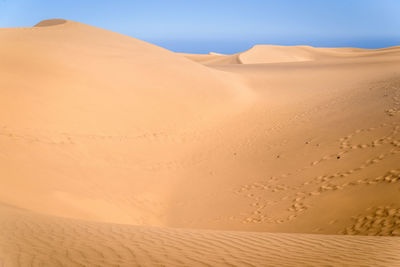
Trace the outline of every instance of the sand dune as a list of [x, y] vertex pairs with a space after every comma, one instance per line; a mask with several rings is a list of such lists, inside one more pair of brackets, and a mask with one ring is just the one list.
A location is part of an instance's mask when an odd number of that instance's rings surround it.
[[359, 60], [368, 57], [380, 56], [384, 55], [393, 57], [397, 57], [400, 51], [400, 47], [391, 47], [380, 49], [339, 48], [319, 48], [308, 46], [287, 46], [265, 45], [256, 45], [246, 51], [232, 55], [220, 55], [212, 53], [206, 55], [200, 54], [181, 54], [196, 62], [208, 65], [244, 64], [256, 64], [277, 63], [294, 62], [317, 61], [325, 61], [343, 59]]
[[[153, 205], [167, 197], [167, 189], [175, 182], [170, 173], [158, 172], [159, 165], [181, 160], [192, 149], [193, 143], [186, 143], [184, 136], [189, 129], [197, 134], [202, 124], [217, 123], [220, 117], [238, 112], [237, 106], [247, 105], [251, 98], [251, 93], [230, 74], [209, 69], [159, 47], [128, 37], [75, 22], [57, 23], [50, 21], [37, 24], [48, 26], [17, 29], [2, 29], [0, 49], [2, 79], [0, 83], [2, 88], [0, 102], [5, 111], [0, 115], [2, 143], [7, 154], [2, 171], [7, 178], [3, 182], [1, 201], [40, 211], [82, 218], [107, 218], [114, 222], [141, 223], [143, 211], [132, 214], [131, 205]], [[26, 189], [19, 186], [33, 180], [32, 173], [36, 182]], [[26, 197], [22, 198], [16, 192], [23, 191]], [[147, 194], [149, 186], [155, 191]], [[17, 163], [25, 168], [14, 168]], [[189, 162], [199, 161], [190, 157]]]
[[76, 22], [60, 20], [43, 21], [30, 28], [0, 28], [0, 104], [3, 110], [0, 114], [0, 204], [0, 262], [6, 266], [49, 265], [83, 266], [138, 265], [288, 265], [371, 265], [394, 266], [400, 262], [397, 255], [400, 229], [400, 47], [371, 50], [348, 48], [331, 48], [259, 46], [235, 55], [201, 55], [179, 54], [133, 38]]
[[340, 59], [352, 59], [378, 55], [389, 54], [392, 56], [398, 56], [400, 49], [400, 47], [387, 48], [383, 49], [365, 49], [343, 48], [318, 48], [307, 46], [287, 46], [257, 45], [252, 48], [242, 53], [238, 54], [239, 61], [243, 64], [277, 63], [284, 62], [293, 62], [316, 61]]

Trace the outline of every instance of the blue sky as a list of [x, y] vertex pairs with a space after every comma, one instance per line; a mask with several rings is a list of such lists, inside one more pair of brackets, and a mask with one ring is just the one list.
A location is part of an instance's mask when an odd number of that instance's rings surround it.
[[236, 53], [247, 49], [256, 44], [330, 46], [349, 46], [367, 48], [377, 48], [389, 46], [400, 45], [400, 0], [242, 0], [150, 0], [132, 1], [112, 0], [108, 1], [94, 0], [69, 1], [59, 0], [0, 0], [0, 27], [22, 27], [31, 26], [44, 19], [53, 18], [62, 18], [81, 22], [118, 32], [160, 45], [168, 49], [179, 52], [207, 53], [211, 51], [223, 53]]

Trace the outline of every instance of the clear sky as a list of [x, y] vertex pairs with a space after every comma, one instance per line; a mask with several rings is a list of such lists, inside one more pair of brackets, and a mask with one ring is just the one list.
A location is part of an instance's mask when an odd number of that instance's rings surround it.
[[114, 0], [0, 0], [0, 27], [21, 27], [31, 26], [44, 19], [61, 18], [78, 21], [121, 33], [151, 42], [177, 52], [207, 53], [211, 51], [223, 53], [236, 53], [247, 49], [256, 44], [330, 46], [349, 46], [365, 48], [376, 48], [400, 45], [400, 0], [134, 0], [130, 1]]

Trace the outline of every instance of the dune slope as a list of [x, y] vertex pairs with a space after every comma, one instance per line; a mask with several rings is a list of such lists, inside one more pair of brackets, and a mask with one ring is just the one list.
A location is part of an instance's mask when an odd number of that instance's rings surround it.
[[[166, 165], [186, 156], [192, 145], [187, 143], [184, 136], [189, 129], [195, 131], [204, 124], [216, 123], [227, 113], [237, 112], [237, 105], [244, 106], [252, 97], [234, 76], [207, 68], [166, 50], [133, 38], [75, 22], [43, 21], [34, 28], [0, 29], [0, 70], [2, 74], [0, 104], [5, 111], [0, 114], [2, 157], [2, 186], [0, 201], [48, 213], [88, 219], [100, 218], [118, 222], [142, 224], [145, 206], [152, 206], [145, 217], [156, 223], [161, 218], [152, 218], [152, 213], [158, 213], [168, 195], [168, 187], [173, 186], [175, 177], [164, 171]], [[189, 165], [200, 160], [189, 158]], [[138, 206], [138, 212], [132, 211], [132, 205]]]

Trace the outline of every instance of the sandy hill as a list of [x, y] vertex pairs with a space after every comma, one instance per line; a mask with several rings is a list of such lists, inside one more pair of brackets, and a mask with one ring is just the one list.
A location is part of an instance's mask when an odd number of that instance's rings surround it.
[[[54, 214], [83, 218], [102, 218], [113, 222], [140, 223], [144, 214], [142, 210], [134, 212], [130, 205], [138, 205], [141, 209], [155, 200], [155, 209], [159, 209], [158, 197], [163, 204], [168, 188], [178, 177], [164, 172], [179, 157], [185, 157], [195, 143], [187, 143], [184, 136], [203, 124], [218, 120], [225, 113], [236, 112], [236, 107], [249, 101], [244, 87], [228, 74], [207, 68], [159, 47], [125, 36], [75, 22], [58, 20], [41, 22], [34, 28], [4, 29], [0, 30], [0, 50], [2, 79], [0, 105], [7, 111], [0, 114], [2, 136], [7, 156], [3, 162], [6, 166], [1, 171], [9, 177], [3, 184], [0, 201]], [[25, 168], [14, 168], [17, 162]], [[17, 192], [24, 192], [25, 197], [21, 198]], [[20, 186], [29, 183], [29, 188]], [[150, 186], [154, 192], [147, 191]]]
[[31, 28], [0, 28], [0, 105], [3, 110], [0, 114], [0, 263], [7, 266], [46, 265], [86, 266], [135, 265], [285, 265], [363, 264], [393, 266], [400, 263], [400, 258], [394, 252], [400, 231], [400, 47], [372, 50], [346, 48], [330, 48], [259, 46], [235, 55], [199, 55], [179, 54], [133, 38], [76, 22], [57, 19], [44, 21]]

